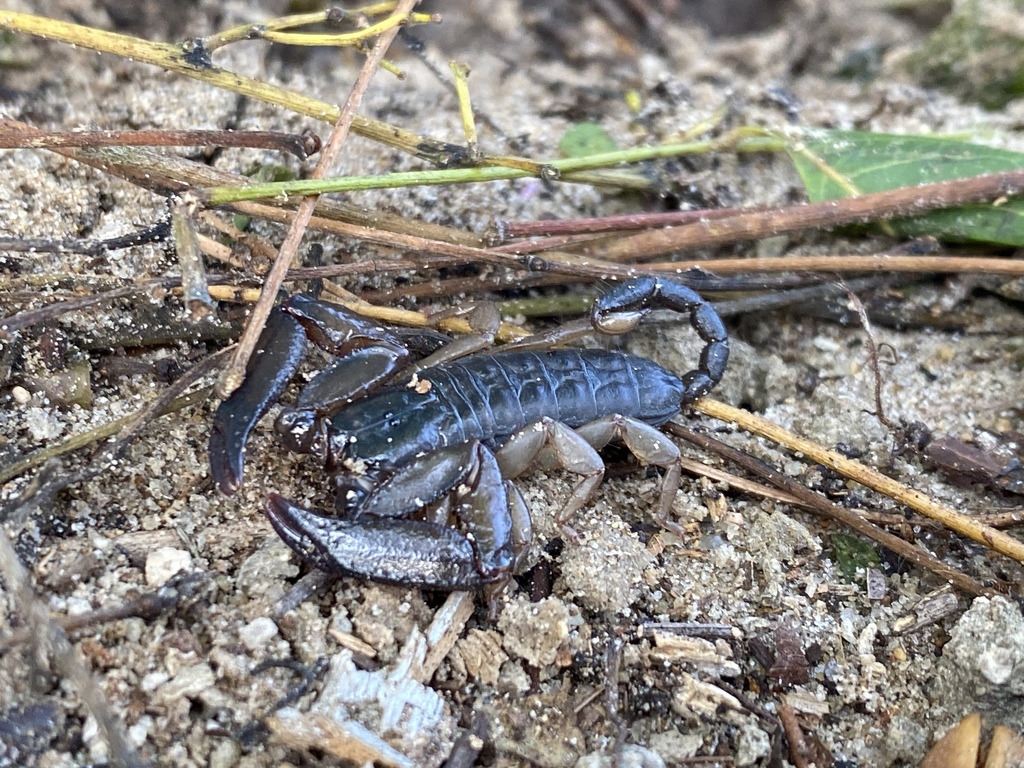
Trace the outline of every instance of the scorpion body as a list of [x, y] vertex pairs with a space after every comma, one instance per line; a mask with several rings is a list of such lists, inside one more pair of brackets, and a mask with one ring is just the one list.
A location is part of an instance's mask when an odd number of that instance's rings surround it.
[[480, 588], [497, 593], [518, 569], [533, 533], [524, 501], [510, 481], [539, 459], [558, 464], [582, 477], [556, 520], [569, 539], [576, 538], [568, 519], [591, 498], [605, 471], [596, 450], [619, 439], [642, 461], [665, 469], [655, 517], [666, 530], [679, 534], [682, 529], [668, 518], [681, 473], [678, 448], [657, 428], [720, 381], [729, 356], [725, 328], [713, 308], [691, 289], [668, 279], [641, 278], [620, 285], [595, 302], [590, 321], [598, 332], [621, 333], [635, 327], [650, 308], [660, 306], [686, 313], [705, 345], [697, 368], [679, 377], [647, 359], [614, 351], [579, 349], [536, 349], [540, 342], [530, 342], [515, 350], [466, 355], [434, 365], [429, 357], [411, 377], [406, 375], [414, 356], [401, 336], [349, 312], [302, 297], [288, 299], [265, 331], [258, 360], [240, 389], [219, 407], [210, 437], [211, 474], [223, 492], [231, 495], [241, 484], [244, 447], [250, 430], [279, 396], [300, 365], [307, 337], [339, 357], [331, 368], [309, 383], [295, 408], [283, 410], [274, 427], [290, 449], [320, 457], [335, 483], [336, 516], [319, 515], [275, 494], [268, 500], [268, 515], [277, 533], [297, 552], [320, 569], [385, 582], [447, 590]]
[[601, 350], [562, 349], [545, 352], [511, 352], [472, 356], [421, 371], [416, 376], [422, 387], [403, 384], [389, 388], [338, 412], [330, 421], [329, 459], [332, 466], [341, 466], [346, 459], [363, 460], [385, 470], [394, 470], [415, 456], [443, 447], [478, 440], [497, 446], [527, 426], [549, 418], [575, 429], [614, 412], [658, 427], [678, 412], [685, 386], [680, 379], [652, 361], [637, 356]]

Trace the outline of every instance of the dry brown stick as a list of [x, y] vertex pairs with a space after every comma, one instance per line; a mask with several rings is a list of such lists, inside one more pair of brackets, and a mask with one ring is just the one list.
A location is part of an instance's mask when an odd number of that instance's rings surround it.
[[728, 484], [732, 488], [739, 491], [793, 506], [806, 507], [805, 503], [797, 497], [790, 494], [750, 480], [702, 462], [692, 460], [684, 457], [680, 457], [680, 464], [682, 469], [698, 477], [703, 477]]
[[760, 208], [728, 208], [628, 214], [613, 216], [556, 220], [518, 221], [505, 221], [497, 218], [491, 228], [495, 240], [500, 243], [515, 239], [544, 236], [564, 236], [634, 230], [643, 230], [671, 226], [678, 226], [702, 220], [727, 218], [739, 214], [748, 214], [755, 210], [768, 210]]
[[[245, 374], [246, 367], [273, 307], [277, 292], [299, 249], [300, 244], [320, 196], [311, 195], [303, 198], [296, 211], [275, 263], [266, 279], [264, 292], [253, 309], [234, 356], [218, 381], [218, 392], [225, 398], [239, 387]], [[341, 110], [337, 121], [311, 176], [313, 180], [325, 178], [330, 172], [350, 129], [363, 97], [387, 50], [402, 25], [397, 25], [382, 33], [375, 42]], [[409, 14], [419, 0], [399, 0], [394, 14]]]
[[565, 275], [540, 273], [524, 275], [518, 272], [497, 273], [493, 272], [484, 275], [438, 279], [429, 279], [422, 282], [404, 284], [385, 289], [361, 292], [359, 298], [372, 303], [393, 303], [396, 299], [403, 298], [429, 299], [458, 297], [465, 294], [477, 294], [529, 287], [533, 288], [554, 285], [562, 286], [570, 282]]
[[21, 563], [4, 529], [0, 525], [0, 572], [20, 614], [27, 619], [36, 644], [36, 653], [51, 655], [52, 665], [59, 674], [74, 686], [80, 698], [95, 719], [102, 735], [110, 748], [110, 763], [121, 768], [140, 768], [147, 765], [139, 756], [128, 740], [122, 724], [114, 715], [101, 689], [71, 645], [65, 632], [50, 618], [48, 608], [34, 593], [29, 573]]
[[1024, 543], [1006, 534], [979, 523], [974, 519], [935, 502], [924, 494], [857, 462], [786, 430], [776, 424], [748, 412], [705, 397], [694, 405], [695, 409], [711, 417], [736, 423], [743, 428], [805, 455], [808, 459], [838, 472], [848, 478], [887, 496], [942, 524], [952, 530], [1018, 561], [1024, 563]]
[[1021, 194], [1024, 189], [1024, 170], [1013, 171], [901, 188], [812, 204], [789, 206], [740, 214], [722, 219], [708, 219], [677, 227], [649, 231], [621, 238], [591, 251], [591, 256], [609, 261], [631, 261], [647, 259], [674, 251], [689, 250], [768, 237], [789, 232], [815, 228], [827, 228], [851, 224], [862, 224], [885, 219], [911, 217], [937, 209], [992, 202]]
[[995, 513], [983, 513], [978, 516], [978, 519], [988, 525], [999, 528], [1015, 526], [1024, 524], [1024, 510]]
[[269, 262], [273, 260], [277, 252], [276, 248], [262, 236], [254, 232], [249, 232], [241, 230], [232, 223], [226, 220], [212, 211], [202, 211], [197, 214], [197, 218], [204, 223], [232, 240], [248, 248], [255, 255]]
[[637, 271], [681, 272], [695, 267], [719, 274], [749, 273], [756, 272], [823, 271], [842, 273], [874, 271], [920, 273], [979, 273], [1024, 276], [1024, 259], [931, 255], [923, 256], [889, 255], [884, 254], [854, 255], [839, 254], [815, 256], [786, 256], [774, 258], [726, 258], [647, 263]]
[[[180, 156], [163, 154], [144, 147], [101, 147], [97, 148], [67, 148], [51, 150], [60, 154], [124, 179], [141, 187], [161, 194], [180, 193], [196, 188], [223, 185], [244, 185], [252, 182], [246, 177], [192, 161]], [[368, 210], [357, 205], [321, 199], [317, 205], [317, 214], [323, 218], [360, 225], [370, 229], [392, 231], [471, 246], [479, 246], [482, 242], [480, 237], [454, 228], [413, 220], [382, 210]], [[8, 119], [4, 126], [29, 136], [39, 135], [39, 129], [19, 121]], [[277, 205], [286, 212], [278, 221], [289, 221], [289, 203], [275, 201], [261, 210]]]
[[[139, 618], [150, 620], [177, 606], [183, 598], [192, 594], [201, 583], [206, 581], [207, 575], [203, 573], [195, 573], [171, 582], [155, 591], [144, 593], [127, 602], [90, 611], [84, 613], [51, 618], [65, 632], [71, 632], [89, 627], [93, 627], [127, 618]], [[11, 649], [32, 639], [31, 627], [23, 627], [4, 637], [0, 637], [0, 656]]]
[[587, 234], [574, 234], [572, 235], [562, 235], [526, 240], [520, 240], [493, 246], [489, 246], [489, 250], [502, 253], [523, 254], [555, 250], [561, 248], [571, 248], [590, 242], [607, 239], [606, 235], [598, 238]]
[[[868, 522], [856, 514], [833, 503], [783, 474], [766, 463], [715, 439], [695, 432], [675, 422], [670, 422], [665, 426], [669, 432], [717, 454], [758, 475], [773, 485], [800, 499], [814, 511], [837, 521], [881, 544], [912, 563], [930, 571], [973, 596], [996, 594], [968, 576], [952, 568], [934, 556], [896, 536], [887, 532]], [[704, 398], [695, 404], [695, 408], [704, 412], [708, 398]], [[719, 408], [711, 407], [712, 411], [719, 412]], [[723, 418], [728, 421], [735, 420], [728, 417]], [[716, 406], [722, 404], [712, 401]]]
[[23, 148], [40, 148], [51, 149], [63, 147], [132, 146], [203, 147], [211, 146], [256, 148], [285, 151], [303, 159], [319, 150], [319, 138], [309, 131], [301, 135], [270, 131], [180, 130], [109, 130], [87, 131], [40, 131], [29, 136], [15, 127], [16, 122], [0, 117], [0, 149]]
[[777, 712], [790, 748], [790, 756], [795, 768], [808, 768], [807, 756], [808, 752], [807, 745], [793, 709], [782, 698], [777, 703]]
[[[456, 258], [463, 263], [493, 264], [519, 270], [556, 273], [608, 280], [625, 279], [652, 272], [647, 268], [603, 262], [570, 253], [549, 253], [543, 258], [532, 256], [520, 257], [452, 242], [367, 227], [340, 221], [314, 217], [310, 222], [310, 228], [406, 251], [406, 257], [430, 262], [438, 255]], [[289, 222], [295, 212], [259, 203], [244, 202], [230, 205], [232, 209], [245, 214], [283, 223]]]
[[193, 321], [209, 316], [215, 310], [215, 303], [209, 293], [209, 282], [199, 236], [194, 216], [196, 209], [195, 200], [189, 195], [172, 198], [170, 205], [172, 224], [172, 237], [177, 257], [178, 268], [180, 273], [185, 307]]
[[900, 427], [890, 420], [886, 414], [883, 396], [883, 389], [885, 381], [881, 371], [879, 349], [867, 311], [859, 296], [849, 287], [840, 280], [840, 285], [846, 294], [848, 302], [856, 312], [865, 335], [865, 340], [868, 353], [868, 365], [873, 375], [873, 392], [875, 404], [875, 416], [884, 427], [895, 433]]

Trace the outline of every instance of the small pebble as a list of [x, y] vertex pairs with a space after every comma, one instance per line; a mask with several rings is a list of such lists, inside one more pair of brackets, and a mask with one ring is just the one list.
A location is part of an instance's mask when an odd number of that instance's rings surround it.
[[204, 663], [182, 669], [178, 674], [159, 689], [158, 694], [160, 701], [167, 704], [183, 697], [196, 698], [205, 690], [215, 685], [215, 675], [211, 667]]
[[89, 601], [82, 598], [74, 597], [68, 598], [66, 611], [69, 616], [80, 616], [88, 613], [92, 611], [92, 605]]
[[59, 419], [47, 409], [39, 407], [31, 407], [27, 409], [25, 424], [35, 442], [42, 442], [59, 437], [65, 428]]
[[210, 768], [230, 768], [238, 763], [241, 758], [241, 749], [236, 741], [229, 739], [221, 739], [210, 753], [209, 764]]
[[278, 628], [275, 622], [267, 617], [261, 617], [254, 620], [241, 629], [238, 637], [248, 650], [255, 651], [263, 647], [278, 634]]
[[16, 403], [20, 405], [25, 405], [29, 403], [31, 399], [31, 394], [28, 390], [21, 386], [14, 386], [11, 390], [11, 394]]
[[128, 737], [130, 742], [137, 748], [141, 748], [145, 743], [148, 737], [149, 732], [153, 725], [153, 718], [147, 715], [140, 717], [139, 721], [128, 729]]
[[108, 755], [108, 746], [106, 741], [100, 733], [98, 725], [93, 717], [89, 715], [82, 730], [82, 740], [88, 749], [90, 760], [94, 763], [106, 763]]
[[866, 578], [867, 596], [869, 600], [881, 600], [886, 596], [887, 590], [887, 581], [883, 572], [875, 568], [868, 568], [866, 574]]
[[627, 744], [622, 747], [618, 756], [618, 760], [614, 762], [611, 755], [600, 753], [593, 753], [582, 756], [577, 761], [574, 768], [608, 768], [614, 764], [626, 768], [665, 768], [666, 762], [651, 750], [639, 745]]
[[145, 567], [145, 576], [147, 585], [157, 587], [164, 585], [171, 577], [180, 572], [191, 568], [192, 560], [190, 553], [184, 550], [170, 547], [161, 547], [151, 552], [147, 557]]
[[165, 671], [154, 671], [146, 674], [142, 679], [140, 683], [140, 689], [145, 692], [152, 692], [170, 679], [170, 675]]

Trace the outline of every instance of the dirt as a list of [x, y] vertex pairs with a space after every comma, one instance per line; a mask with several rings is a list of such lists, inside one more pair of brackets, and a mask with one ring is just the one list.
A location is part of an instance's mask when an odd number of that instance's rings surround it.
[[[381, 765], [442, 765], [454, 747], [485, 765], [611, 765], [676, 765], [717, 756], [723, 765], [789, 765], [776, 714], [781, 701], [794, 709], [820, 766], [914, 765], [933, 739], [970, 712], [1021, 729], [1020, 565], [933, 527], [915, 526], [917, 541], [977, 578], [1005, 585], [1014, 599], [932, 595], [943, 583], [923, 571], [883, 562], [847, 575], [837, 553], [837, 528], [794, 508], [686, 475], [672, 510], [686, 537], [662, 533], [650, 518], [659, 477], [634, 470], [608, 479], [572, 524], [580, 540], [567, 541], [553, 521], [574, 482], [564, 471], [534, 471], [518, 483], [535, 519], [529, 577], [511, 583], [492, 622], [486, 604], [341, 578], [281, 615], [276, 607], [308, 569], [273, 533], [262, 512], [270, 491], [310, 504], [328, 504], [328, 483], [311, 460], [285, 454], [265, 419], [248, 447], [246, 483], [232, 499], [216, 493], [205, 454], [215, 402], [207, 401], [155, 421], [115, 465], [4, 524], [40, 598], [54, 616], [78, 616], [158, 593], [170, 601], [153, 614], [75, 630], [70, 638], [141, 757], [157, 765], [226, 767], [375, 761]], [[587, 118], [600, 123], [620, 147], [661, 141], [727, 108], [727, 125], [854, 127], [873, 131], [958, 133], [1020, 151], [1021, 101], [994, 113], [918, 85], [900, 62], [924, 40], [934, 22], [887, 12], [876, 3], [805, 0], [781, 5], [781, 22], [751, 35], [713, 38], [692, 21], [667, 20], [654, 40], [613, 28], [588, 9], [505, 1], [444, 7], [445, 24], [426, 35], [432, 59], [468, 61], [485, 152], [548, 158], [569, 126]], [[124, 341], [184, 315], [178, 298], [160, 290], [65, 315], [4, 343], [0, 388], [0, 466], [137, 411], [167, 386], [160, 372], [189, 366], [223, 344], [210, 319], [196, 332], [204, 340], [145, 346]], [[1020, 497], [952, 483], [916, 453], [895, 451], [896, 439], [877, 417], [864, 329], [798, 312], [731, 317], [732, 365], [714, 397], [749, 408], [828, 447], [842, 444], [863, 461], [965, 513], [1020, 512]], [[917, 422], [1006, 458], [1021, 451], [1020, 305], [997, 298], [988, 278], [928, 280], [899, 295], [940, 327], [871, 330], [886, 357], [882, 395], [889, 420]], [[328, 131], [325, 125], [142, 65], [17, 36], [7, 49], [24, 67], [3, 72], [4, 113], [42, 128], [213, 128]], [[351, 193], [351, 203], [482, 234], [498, 218], [510, 220], [606, 215], [676, 205], [778, 205], [802, 199], [802, 185], [784, 156], [724, 154], [664, 164], [671, 194], [646, 196], [537, 180]], [[0, 221], [6, 237], [106, 238], [143, 228], [165, 215], [164, 198], [41, 149], [0, 153]], [[31, 642], [0, 655], [0, 765], [68, 766], [104, 763], [110, 748], [74, 685], [48, 672]], [[0, 308], [5, 316], [130, 280], [176, 275], [173, 252], [153, 244], [102, 256], [0, 252]], [[168, 13], [146, 3], [112, 17], [101, 2], [17, 2], [14, 9], [123, 29], [155, 39], [181, 39], [280, 14], [281, 5], [197, 0]], [[405, 80], [378, 74], [362, 113], [432, 137], [458, 142], [462, 134], [455, 98], [417, 59], [399, 50]], [[343, 100], [361, 59], [320, 50], [306, 55], [245, 42], [215, 53], [219, 65], [330, 101]], [[856, 508], [902, 515], [901, 507], [730, 426], [687, 414], [686, 420]], [[805, 233], [727, 249], [732, 254], [875, 252], [892, 244], [884, 236]], [[699, 345], [686, 325], [658, 325], [631, 335], [627, 347], [679, 372], [691, 368]], [[337, 175], [421, 169], [419, 160], [353, 136], [335, 170]], [[208, 162], [244, 174], [268, 164], [308, 172], [314, 164], [268, 152], [231, 149]], [[383, 248], [312, 234], [332, 261], [395, 256]], [[402, 287], [411, 277], [369, 273], [342, 283], [355, 292]], [[89, 399], [71, 398], [54, 383], [77, 364], [89, 382]], [[0, 642], [27, 622], [4, 584]], [[0, 501], [10, 505], [30, 488], [38, 468], [3, 484]], [[62, 456], [54, 472], [70, 474], [90, 461], [89, 449]], [[865, 55], [874, 63], [869, 79], [844, 79], [839, 72]], [[926, 597], [945, 611], [905, 631]], [[257, 222], [255, 231], [277, 244], [281, 228]], [[292, 691], [296, 693], [262, 728], [253, 725]], [[721, 463], [682, 443], [685, 457]]]

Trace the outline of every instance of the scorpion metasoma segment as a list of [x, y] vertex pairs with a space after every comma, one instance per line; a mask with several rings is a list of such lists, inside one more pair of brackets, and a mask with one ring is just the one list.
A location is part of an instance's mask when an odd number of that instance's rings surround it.
[[565, 468], [582, 476], [556, 520], [569, 539], [576, 538], [568, 520], [591, 498], [605, 471], [597, 451], [613, 440], [620, 440], [643, 462], [665, 469], [655, 517], [667, 531], [682, 532], [668, 517], [680, 477], [679, 449], [658, 428], [687, 404], [708, 393], [723, 376], [729, 355], [724, 325], [711, 306], [692, 290], [671, 280], [644, 277], [621, 284], [595, 302], [590, 321], [599, 333], [622, 333], [635, 327], [647, 311], [660, 306], [689, 314], [692, 326], [705, 343], [697, 369], [678, 377], [648, 359], [613, 351], [567, 348], [549, 349], [530, 339], [493, 352], [479, 352], [458, 358], [438, 344], [438, 334], [386, 328], [341, 308], [301, 296], [290, 297], [271, 317], [244, 383], [216, 412], [209, 449], [212, 476], [223, 494], [233, 494], [242, 482], [244, 445], [252, 428], [282, 393], [300, 365], [308, 338], [338, 358], [300, 393], [296, 407], [283, 410], [274, 426], [289, 449], [318, 456], [334, 480], [337, 510], [333, 516], [309, 511], [274, 493], [266, 507], [275, 531], [300, 555], [320, 570], [382, 582], [444, 590], [500, 590], [516, 570], [531, 540], [530, 515], [511, 480], [537, 461]]

